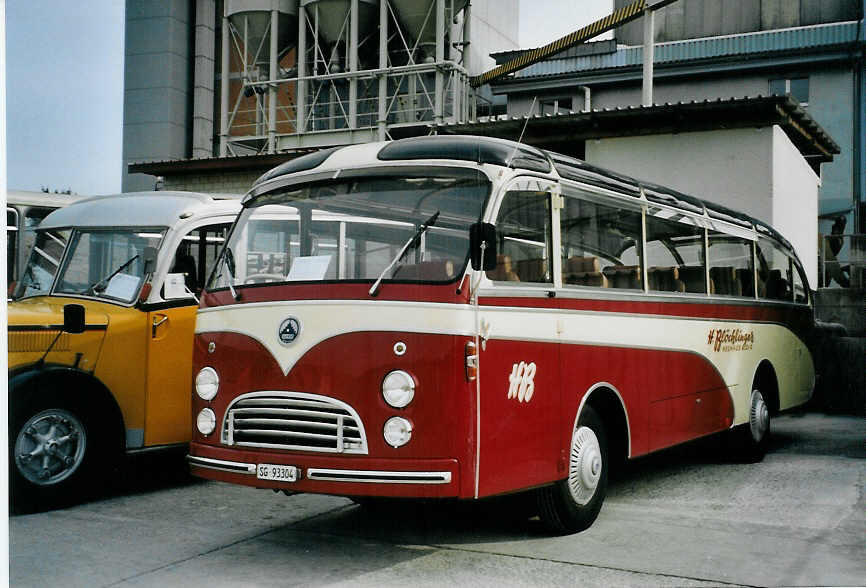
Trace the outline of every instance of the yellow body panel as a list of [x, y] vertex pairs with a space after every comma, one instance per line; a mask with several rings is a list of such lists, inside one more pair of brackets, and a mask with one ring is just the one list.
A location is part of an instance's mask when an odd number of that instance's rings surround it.
[[[84, 305], [87, 330], [80, 334], [63, 333], [46, 359], [46, 363], [71, 366], [91, 374], [105, 385], [114, 397], [121, 411], [129, 439], [143, 438], [145, 446], [188, 442], [190, 435], [190, 395], [192, 346], [196, 307], [192, 305], [152, 312], [84, 299], [51, 296], [31, 298], [10, 303], [8, 307], [9, 339], [9, 371], [25, 369], [39, 360], [63, 325], [63, 305], [72, 303]], [[154, 328], [154, 321], [163, 322]]]
[[181, 307], [148, 312], [148, 350], [147, 373], [148, 390], [146, 402], [145, 446], [189, 442], [191, 427], [191, 382], [193, 338], [197, 306], [189, 305]]

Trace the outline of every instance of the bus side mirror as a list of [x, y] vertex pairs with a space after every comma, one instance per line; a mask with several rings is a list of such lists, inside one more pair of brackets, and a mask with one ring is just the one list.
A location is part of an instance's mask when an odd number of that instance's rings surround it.
[[494, 269], [497, 264], [496, 239], [496, 232], [494, 224], [479, 222], [472, 225], [469, 232], [470, 236], [470, 249], [471, 265], [474, 270], [481, 270], [486, 271]]
[[85, 307], [79, 304], [68, 304], [63, 307], [64, 316], [63, 331], [73, 334], [78, 334], [84, 332], [85, 328]]

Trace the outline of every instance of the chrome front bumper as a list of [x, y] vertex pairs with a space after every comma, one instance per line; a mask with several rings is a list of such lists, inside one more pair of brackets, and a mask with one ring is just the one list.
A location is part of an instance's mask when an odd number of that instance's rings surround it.
[[[452, 480], [452, 474], [448, 471], [431, 472], [427, 471], [397, 471], [309, 468], [303, 471], [303, 477], [309, 480], [337, 482], [403, 484], [449, 484]], [[248, 475], [256, 475], [257, 464], [236, 462], [187, 455], [187, 459], [192, 466]]]

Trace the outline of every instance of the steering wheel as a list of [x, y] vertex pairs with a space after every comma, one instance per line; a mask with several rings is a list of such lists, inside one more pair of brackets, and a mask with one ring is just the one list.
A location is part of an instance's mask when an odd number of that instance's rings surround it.
[[248, 276], [244, 279], [244, 284], [251, 284], [271, 282], [278, 281], [285, 281], [286, 277], [281, 274], [259, 273], [257, 274], [252, 274]]

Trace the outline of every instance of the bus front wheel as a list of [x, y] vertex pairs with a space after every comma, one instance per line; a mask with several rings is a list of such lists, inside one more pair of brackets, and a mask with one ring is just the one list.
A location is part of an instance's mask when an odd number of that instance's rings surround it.
[[567, 534], [579, 532], [591, 526], [597, 517], [602, 505], [606, 492], [609, 462], [606, 430], [599, 416], [590, 406], [586, 405], [574, 429], [571, 441], [568, 477], [550, 486], [537, 490], [537, 498], [539, 514], [542, 523], [551, 531], [558, 534]]
[[99, 471], [101, 448], [104, 442], [97, 422], [74, 403], [51, 394], [42, 397], [38, 394], [18, 395], [10, 408], [9, 446], [10, 458], [10, 497], [14, 510], [21, 512], [41, 511], [69, 504], [78, 500], [91, 481], [91, 474]]

